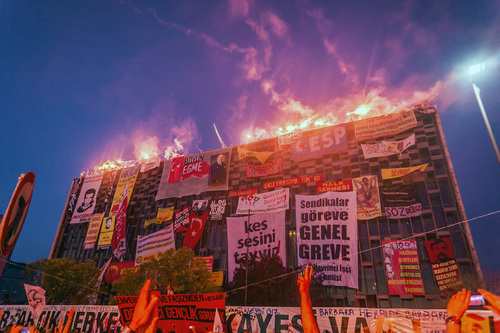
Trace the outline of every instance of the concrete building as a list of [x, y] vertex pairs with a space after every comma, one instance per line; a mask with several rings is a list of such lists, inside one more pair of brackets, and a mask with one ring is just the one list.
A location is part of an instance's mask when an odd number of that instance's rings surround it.
[[[388, 219], [382, 205], [382, 216], [366, 220], [358, 220], [358, 270], [359, 288], [355, 289], [339, 286], [327, 288], [336, 302], [330, 306], [351, 306], [391, 308], [434, 308], [440, 304], [440, 295], [437, 281], [425, 245], [426, 241], [449, 237], [460, 275], [466, 286], [483, 284], [483, 278], [468, 225], [466, 221], [465, 212], [438, 114], [434, 106], [426, 105], [413, 108], [409, 112], [415, 116], [416, 122], [414, 127], [397, 133], [364, 140], [357, 140], [355, 125], [360, 121], [345, 123], [347, 140], [345, 149], [325, 152], [312, 158], [295, 162], [290, 144], [279, 146], [277, 137], [240, 146], [251, 151], [275, 153], [265, 163], [278, 159], [282, 160], [281, 171], [269, 176], [246, 178], [247, 164], [260, 164], [256, 157], [238, 158], [238, 147], [233, 147], [229, 166], [228, 187], [229, 191], [257, 188], [259, 193], [271, 191], [263, 188], [264, 183], [306, 176], [323, 175], [324, 182], [333, 182], [365, 176], [377, 176], [379, 186], [403, 184], [415, 184], [422, 207], [421, 215], [407, 218]], [[150, 225], [144, 228], [144, 221], [156, 218], [158, 209], [174, 206], [176, 210], [192, 206], [194, 200], [208, 200], [227, 199], [227, 204], [223, 219], [218, 221], [208, 220], [195, 250], [198, 256], [213, 256], [214, 271], [223, 271], [225, 283], [228, 275], [228, 253], [226, 217], [235, 216], [239, 197], [229, 197], [228, 191], [208, 191], [197, 195], [155, 200], [161, 181], [165, 160], [158, 167], [138, 174], [127, 212], [127, 250], [124, 261], [134, 261], [138, 235], [147, 235], [162, 229], [171, 222]], [[404, 239], [416, 240], [421, 275], [426, 295], [390, 295], [383, 260], [382, 242], [390, 240], [395, 241]], [[89, 258], [95, 260], [101, 268], [112, 254], [111, 249], [82, 249], [89, 223], [70, 224], [71, 216], [65, 208], [51, 252], [51, 257], [65, 257], [79, 260]], [[297, 267], [297, 242], [294, 194], [317, 195], [315, 182], [287, 186], [290, 190], [290, 208], [285, 212], [287, 263], [289, 267]], [[415, 134], [415, 143], [399, 154], [365, 159], [361, 144], [376, 144], [384, 141], [401, 141]], [[117, 185], [119, 173], [105, 172], [99, 189], [94, 212], [108, 214], [111, 200]], [[418, 171], [390, 179], [382, 179], [382, 169], [415, 167], [424, 164], [428, 164], [423, 172]], [[183, 245], [183, 233], [177, 233], [176, 238], [176, 248]], [[302, 133], [309, 136], [321, 132], [322, 128]]]

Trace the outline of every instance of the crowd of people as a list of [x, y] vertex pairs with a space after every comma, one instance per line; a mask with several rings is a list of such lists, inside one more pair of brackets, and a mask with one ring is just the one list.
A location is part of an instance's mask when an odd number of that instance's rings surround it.
[[[161, 294], [156, 284], [150, 293], [151, 284], [151, 280], [148, 279], [145, 283], [142, 288], [135, 307], [132, 318], [129, 324], [124, 326], [122, 333], [156, 333], [162, 329], [158, 329], [159, 311], [158, 305]], [[312, 267], [306, 266], [303, 274], [298, 276], [297, 284], [299, 288], [303, 333], [319, 333], [318, 325], [315, 318], [309, 291], [311, 284], [313, 271]], [[463, 332], [461, 320], [465, 312], [470, 306], [471, 292], [464, 288], [452, 296], [447, 305], [446, 333], [456, 333]], [[499, 315], [500, 315], [500, 297], [485, 290], [478, 289], [478, 291], [483, 297], [486, 302], [483, 308], [490, 310]], [[65, 324], [61, 323], [59, 327], [47, 329], [46, 333], [81, 333], [74, 331], [70, 332], [71, 323], [76, 310], [72, 308], [67, 314], [67, 319]], [[23, 325], [16, 325], [5, 328], [5, 333], [21, 333]], [[40, 333], [33, 325], [29, 327], [29, 333]], [[174, 293], [168, 285], [167, 295]], [[0, 311], [0, 319], [4, 312]], [[193, 333], [197, 332], [192, 328]]]

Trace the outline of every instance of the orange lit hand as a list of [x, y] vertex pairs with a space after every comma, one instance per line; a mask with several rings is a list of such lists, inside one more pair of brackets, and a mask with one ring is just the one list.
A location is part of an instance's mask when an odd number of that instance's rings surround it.
[[478, 289], [478, 291], [490, 305], [484, 305], [483, 307], [492, 311], [500, 315], [500, 296], [498, 296], [494, 294], [482, 289]]
[[450, 317], [454, 316], [460, 319], [469, 306], [470, 298], [472, 293], [464, 288], [463, 289], [451, 297], [450, 301], [448, 302], [447, 309], [448, 316]]
[[297, 284], [299, 287], [299, 293], [302, 295], [309, 295], [309, 290], [311, 282], [313, 270], [313, 268], [311, 268], [307, 264], [304, 272], [304, 276], [299, 275], [298, 278]]
[[10, 331], [10, 333], [19, 333], [23, 327], [22, 325], [14, 325]]
[[137, 333], [144, 333], [147, 329], [147, 333], [154, 333], [156, 329], [156, 325], [159, 317], [157, 304], [159, 300], [157, 296], [152, 296], [149, 302], [148, 301], [149, 290], [151, 285], [151, 281], [152, 280], [148, 279], [142, 288], [139, 296], [138, 301], [135, 307], [133, 317], [131, 322], [129, 325], [130, 329]]

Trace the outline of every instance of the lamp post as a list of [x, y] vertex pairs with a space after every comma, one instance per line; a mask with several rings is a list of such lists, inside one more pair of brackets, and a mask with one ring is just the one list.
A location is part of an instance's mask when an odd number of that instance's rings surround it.
[[473, 75], [485, 70], [485, 63], [480, 64], [469, 67], [469, 76], [476, 98], [483, 118], [489, 135], [491, 141], [499, 164], [500, 166], [500, 152], [498, 147], [486, 114], [480, 95], [480, 90], [475, 83], [472, 77]]

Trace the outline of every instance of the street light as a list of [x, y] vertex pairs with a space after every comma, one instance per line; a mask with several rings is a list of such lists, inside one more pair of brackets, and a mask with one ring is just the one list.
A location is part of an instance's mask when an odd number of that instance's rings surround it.
[[500, 153], [488, 119], [481, 99], [480, 94], [480, 90], [474, 82], [472, 77], [473, 75], [485, 70], [486, 67], [484, 62], [479, 64], [469, 67], [469, 76], [476, 98], [488, 132], [491, 141], [499, 164], [500, 166]]

